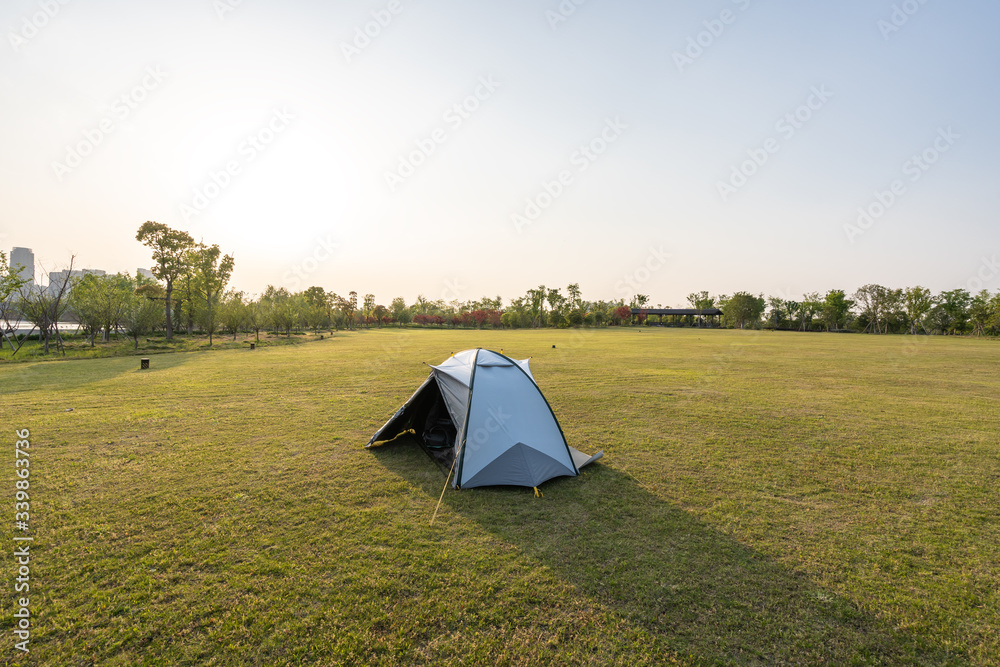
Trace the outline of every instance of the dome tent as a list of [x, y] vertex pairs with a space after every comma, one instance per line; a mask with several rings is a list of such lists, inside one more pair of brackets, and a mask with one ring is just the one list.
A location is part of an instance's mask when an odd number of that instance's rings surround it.
[[534, 380], [527, 360], [518, 361], [495, 352], [479, 348], [454, 354], [440, 365], [431, 366], [431, 374], [403, 406], [374, 434], [366, 447], [412, 429], [421, 445], [438, 461], [455, 472], [452, 484], [455, 488], [501, 485], [536, 486], [553, 477], [579, 475], [579, 469], [603, 456], [603, 452], [589, 456], [569, 446], [551, 409]]

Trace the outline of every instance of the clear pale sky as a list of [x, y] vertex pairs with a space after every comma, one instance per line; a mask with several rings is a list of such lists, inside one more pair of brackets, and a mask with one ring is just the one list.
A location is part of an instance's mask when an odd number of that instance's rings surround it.
[[[656, 304], [681, 305], [690, 291], [749, 291], [795, 298], [808, 291], [853, 290], [862, 285], [1000, 288], [1000, 269], [988, 268], [999, 253], [1000, 4], [985, 0], [906, 0], [649, 2], [597, 0], [474, 2], [312, 2], [304, 0], [182, 0], [158, 4], [107, 0], [8, 0], [0, 6], [0, 91], [0, 248], [31, 247], [46, 270], [62, 269], [75, 253], [78, 267], [132, 272], [150, 263], [148, 250], [133, 239], [142, 221], [160, 221], [235, 255], [234, 287], [257, 294], [268, 284], [374, 293], [386, 305], [394, 296], [457, 299], [522, 295], [529, 287], [579, 282], [586, 299], [627, 299], [638, 289]], [[859, 222], [859, 207], [877, 215]]]

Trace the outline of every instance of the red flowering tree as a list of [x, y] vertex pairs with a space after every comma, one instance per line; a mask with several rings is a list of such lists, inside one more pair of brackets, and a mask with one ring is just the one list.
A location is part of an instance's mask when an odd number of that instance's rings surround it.
[[477, 309], [469, 314], [477, 329], [481, 329], [483, 325], [487, 322], [489, 316], [487, 312], [481, 309]]

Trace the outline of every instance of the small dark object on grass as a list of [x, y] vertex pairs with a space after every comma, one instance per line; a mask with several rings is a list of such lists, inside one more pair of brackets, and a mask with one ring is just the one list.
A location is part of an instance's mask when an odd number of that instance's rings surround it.
[[556, 345], [552, 345], [552, 349], [556, 349]]
[[149, 369], [150, 363], [150, 362], [149, 358], [141, 358], [140, 363], [140, 370], [142, 370]]
[[320, 335], [319, 338], [321, 340], [323, 340], [324, 339], [324, 335]]
[[250, 348], [251, 350], [255, 350], [255, 342], [251, 342], [250, 344]]

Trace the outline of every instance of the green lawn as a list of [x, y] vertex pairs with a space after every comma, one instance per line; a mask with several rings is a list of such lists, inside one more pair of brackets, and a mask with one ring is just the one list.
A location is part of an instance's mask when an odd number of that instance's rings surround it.
[[[0, 658], [20, 665], [12, 634], [14, 429], [31, 429], [32, 614], [31, 665], [537, 664], [1000, 664], [1000, 453], [1000, 342], [971, 339], [655, 329], [562, 331], [361, 331], [300, 345], [157, 355], [146, 372], [133, 357], [0, 364], [4, 461], [3, 597]], [[520, 487], [447, 491], [436, 525], [428, 525], [445, 477], [406, 437], [370, 451], [361, 447], [428, 374], [427, 366], [470, 346], [502, 350], [514, 358], [532, 357], [532, 369], [573, 447], [606, 455], [580, 477], [548, 481], [540, 498]]]
[[330, 333], [298, 332], [289, 335], [260, 332], [258, 336], [242, 334], [235, 338], [229, 334], [216, 335], [210, 347], [208, 335], [200, 333], [190, 335], [179, 331], [172, 341], [167, 341], [163, 332], [151, 338], [140, 338], [138, 347], [131, 339], [116, 334], [106, 343], [97, 338], [92, 345], [90, 339], [82, 334], [65, 333], [63, 338], [64, 346], [60, 351], [56, 341], [50, 341], [50, 352], [46, 354], [42, 343], [34, 336], [24, 341], [22, 347], [15, 353], [5, 339], [0, 349], [0, 363], [7, 361], [24, 362], [22, 361], [82, 359], [160, 354], [192, 351], [247, 348], [252, 341], [259, 347], [292, 344], [315, 340], [322, 336], [330, 336]]

